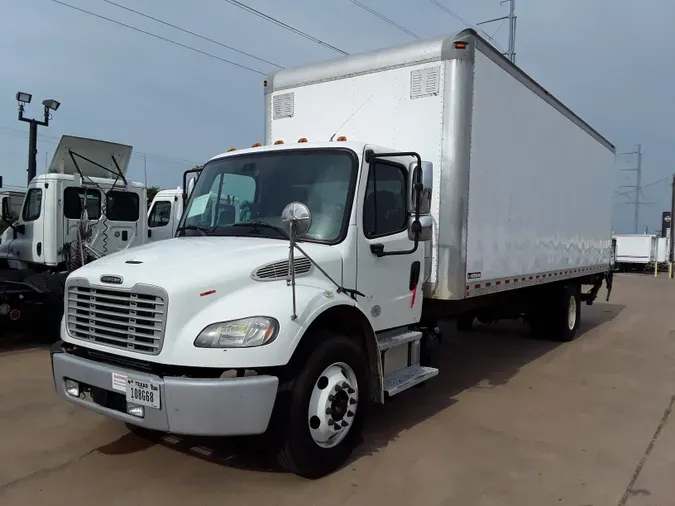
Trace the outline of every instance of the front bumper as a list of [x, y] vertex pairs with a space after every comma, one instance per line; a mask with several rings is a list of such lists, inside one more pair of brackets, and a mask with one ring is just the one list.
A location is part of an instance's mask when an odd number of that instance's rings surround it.
[[[149, 429], [185, 435], [226, 436], [261, 434], [267, 429], [277, 393], [278, 377], [263, 375], [237, 378], [207, 379], [159, 376], [87, 359], [65, 352], [59, 343], [52, 348], [51, 357], [54, 382], [57, 393], [67, 401], [121, 421]], [[143, 418], [126, 413], [127, 403], [124, 383], [119, 381], [120, 375], [146, 382], [158, 387], [160, 395], [160, 409], [145, 406]], [[66, 378], [80, 384], [80, 395], [76, 397], [66, 392]], [[112, 375], [118, 375], [114, 388]]]

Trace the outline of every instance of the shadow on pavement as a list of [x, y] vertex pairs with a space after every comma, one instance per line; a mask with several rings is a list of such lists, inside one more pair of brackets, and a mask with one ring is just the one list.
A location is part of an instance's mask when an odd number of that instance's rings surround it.
[[[444, 335], [450, 334], [449, 342], [438, 349], [437, 364], [439, 375], [420, 388], [411, 389], [389, 400], [383, 405], [372, 405], [364, 431], [362, 444], [354, 451], [350, 463], [364, 456], [374, 454], [397, 439], [400, 434], [458, 402], [455, 396], [471, 387], [490, 388], [505, 384], [524, 366], [561, 346], [573, 346], [578, 342], [593, 336], [586, 335], [595, 328], [617, 317], [625, 306], [615, 304], [597, 303], [590, 307], [584, 306], [582, 310], [583, 318], [578, 339], [571, 343], [561, 343], [529, 338], [529, 328], [520, 322], [508, 321], [488, 326], [476, 324], [474, 331], [460, 333], [441, 327]], [[181, 437], [131, 429], [133, 431], [114, 442], [99, 449], [104, 454], [124, 454], [142, 450], [153, 444], [158, 444], [207, 461], [239, 469], [272, 472], [283, 472], [269, 453], [266, 437], [214, 438]]]

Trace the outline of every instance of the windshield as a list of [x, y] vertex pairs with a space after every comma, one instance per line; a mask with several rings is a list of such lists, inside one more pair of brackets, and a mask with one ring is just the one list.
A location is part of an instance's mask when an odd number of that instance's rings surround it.
[[278, 232], [268, 228], [247, 227], [239, 224], [254, 222], [265, 222], [278, 227], [282, 227], [281, 212], [288, 203], [298, 201], [307, 205], [312, 214], [312, 226], [302, 240], [335, 243], [341, 241], [346, 230], [357, 169], [356, 157], [352, 152], [342, 149], [302, 149], [304, 150], [263, 152], [225, 158], [208, 163], [198, 179], [181, 223], [181, 227], [189, 227], [180, 234], [191, 235], [236, 235], [281, 238]]

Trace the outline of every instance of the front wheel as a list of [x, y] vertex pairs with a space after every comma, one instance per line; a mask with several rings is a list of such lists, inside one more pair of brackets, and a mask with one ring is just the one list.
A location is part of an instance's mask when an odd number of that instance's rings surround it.
[[303, 362], [301, 370], [289, 382], [289, 395], [287, 408], [282, 415], [281, 447], [278, 456], [279, 463], [291, 472], [307, 478], [318, 478], [331, 473], [344, 464], [359, 441], [364, 418], [364, 406], [368, 397], [368, 378], [365, 354], [357, 342], [343, 335], [332, 334], [321, 340]]

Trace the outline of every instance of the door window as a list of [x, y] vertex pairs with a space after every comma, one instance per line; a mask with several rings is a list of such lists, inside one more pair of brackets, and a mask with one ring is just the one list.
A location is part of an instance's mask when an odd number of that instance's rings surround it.
[[87, 189], [76, 187], [69, 187], [64, 190], [64, 216], [68, 219], [80, 219], [85, 201], [86, 200], [87, 217], [92, 220], [99, 220], [101, 213], [101, 193], [97, 190]]
[[163, 227], [169, 224], [171, 216], [172, 205], [170, 201], [156, 201], [149, 216], [148, 221], [148, 226], [154, 228], [159, 227]]
[[378, 161], [370, 166], [364, 203], [363, 219], [364, 223], [364, 233], [367, 238], [375, 238], [394, 234], [404, 231], [407, 225], [407, 171], [402, 165]]
[[34, 188], [29, 190], [25, 202], [22, 214], [23, 220], [25, 222], [35, 221], [40, 217], [42, 200], [42, 190]]
[[113, 221], [136, 222], [139, 218], [140, 214], [139, 205], [139, 197], [136, 193], [120, 191], [108, 191], [106, 201], [106, 214], [109, 220]]

